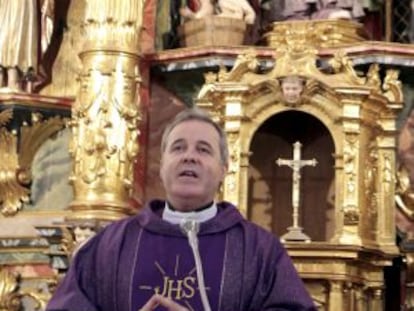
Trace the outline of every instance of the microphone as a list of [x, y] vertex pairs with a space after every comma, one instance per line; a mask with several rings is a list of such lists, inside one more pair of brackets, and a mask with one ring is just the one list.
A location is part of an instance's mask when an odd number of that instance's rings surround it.
[[192, 250], [196, 266], [196, 270], [199, 289], [204, 310], [205, 311], [211, 311], [211, 310], [206, 292], [203, 273], [202, 263], [198, 247], [198, 240], [197, 235], [199, 231], [199, 222], [189, 219], [183, 219], [180, 224], [180, 228], [187, 237], [189, 243]]

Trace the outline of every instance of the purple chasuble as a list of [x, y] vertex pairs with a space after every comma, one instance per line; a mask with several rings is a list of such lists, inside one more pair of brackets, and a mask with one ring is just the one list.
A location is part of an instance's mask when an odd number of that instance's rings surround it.
[[[110, 224], [86, 243], [76, 254], [65, 277], [59, 284], [46, 309], [50, 311], [136, 311], [156, 292], [170, 297], [190, 310], [202, 311], [194, 264], [194, 259], [186, 238], [178, 226], [165, 221], [160, 217], [166, 202], [156, 200], [151, 202], [137, 215]], [[234, 206], [226, 202], [217, 203], [218, 212], [216, 216], [201, 224], [198, 236], [207, 293], [212, 311], [316, 311], [315, 307], [283, 246], [275, 236], [256, 225], [244, 219]]]
[[[171, 237], [166, 235], [156, 234], [149, 232], [144, 232], [141, 237], [138, 249], [132, 288], [132, 307], [131, 311], [135, 311], [141, 308], [151, 297], [155, 293], [168, 297], [191, 310], [203, 310], [199, 291], [195, 263], [192, 251], [186, 237]], [[223, 276], [223, 263], [225, 244], [225, 240], [217, 235], [199, 236], [199, 250], [204, 272], [204, 278], [208, 299], [212, 310], [218, 310], [220, 289]]]

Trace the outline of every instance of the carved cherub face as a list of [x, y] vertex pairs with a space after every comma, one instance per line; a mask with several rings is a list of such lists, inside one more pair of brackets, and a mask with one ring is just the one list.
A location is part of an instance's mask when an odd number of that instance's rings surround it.
[[81, 244], [87, 241], [90, 237], [94, 235], [95, 233], [91, 228], [87, 227], [83, 228], [78, 226], [74, 229], [75, 240], [77, 244]]
[[304, 87], [304, 83], [303, 79], [300, 78], [295, 76], [290, 76], [292, 77], [287, 77], [282, 80], [281, 85], [283, 95], [286, 102], [293, 104], [298, 102], [301, 96]]

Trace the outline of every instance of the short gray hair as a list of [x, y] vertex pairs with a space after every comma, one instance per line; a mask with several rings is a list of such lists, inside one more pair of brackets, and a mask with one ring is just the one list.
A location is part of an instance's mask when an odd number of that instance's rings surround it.
[[161, 154], [166, 150], [168, 137], [172, 130], [178, 125], [186, 121], [195, 120], [206, 123], [211, 125], [215, 128], [219, 135], [219, 146], [221, 159], [223, 164], [227, 166], [228, 164], [229, 153], [228, 148], [226, 133], [217, 123], [213, 121], [209, 114], [203, 110], [199, 108], [187, 108], [176, 115], [174, 119], [167, 125], [163, 133], [161, 144]]

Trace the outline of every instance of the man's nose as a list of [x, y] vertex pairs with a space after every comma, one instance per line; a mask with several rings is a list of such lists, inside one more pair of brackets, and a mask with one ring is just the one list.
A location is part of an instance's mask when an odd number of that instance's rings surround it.
[[197, 154], [196, 150], [192, 149], [187, 149], [185, 153], [183, 155], [183, 161], [186, 162], [196, 162], [197, 160]]

